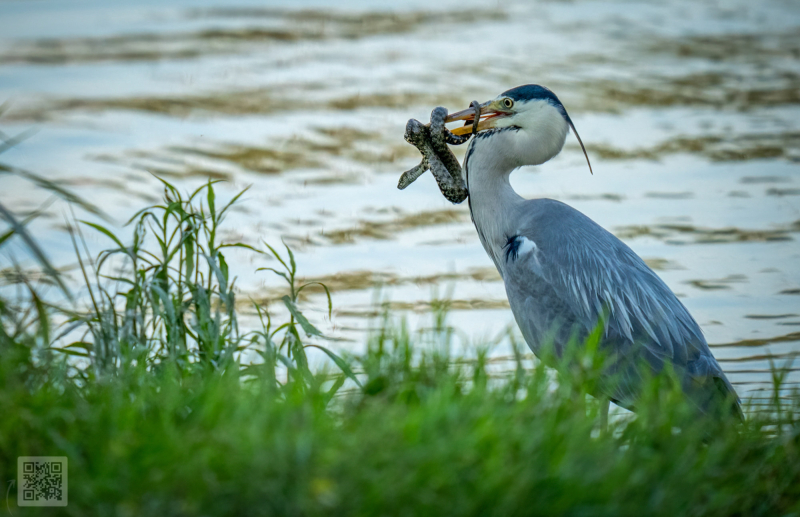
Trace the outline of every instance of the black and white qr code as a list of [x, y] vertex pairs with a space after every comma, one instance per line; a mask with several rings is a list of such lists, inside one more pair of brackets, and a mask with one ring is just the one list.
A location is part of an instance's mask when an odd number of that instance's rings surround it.
[[67, 457], [18, 457], [18, 490], [17, 505], [22, 506], [67, 506], [67, 466]]

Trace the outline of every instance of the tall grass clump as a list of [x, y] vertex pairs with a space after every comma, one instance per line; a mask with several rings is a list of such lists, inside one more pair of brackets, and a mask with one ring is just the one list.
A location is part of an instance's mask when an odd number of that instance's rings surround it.
[[[612, 419], [606, 431], [598, 425], [599, 405], [591, 395], [601, 367], [591, 353], [574, 369], [555, 374], [538, 362], [532, 366], [512, 339], [511, 368], [497, 371], [485, 345], [478, 343], [474, 359], [459, 357], [460, 333], [447, 323], [447, 301], [437, 303], [429, 326], [415, 330], [388, 312], [369, 336], [363, 353], [344, 356], [324, 345], [324, 336], [304, 315], [297, 301], [306, 289], [318, 288], [331, 314], [331, 295], [324, 286], [298, 283], [297, 263], [291, 249], [259, 248], [224, 241], [219, 230], [237, 197], [220, 204], [211, 182], [185, 195], [165, 181], [163, 202], [139, 211], [129, 220], [130, 238], [119, 237], [106, 223], [80, 222], [71, 225], [82, 288], [62, 278], [41, 250], [29, 252], [38, 267], [31, 271], [10, 262], [0, 301], [0, 479], [15, 480], [17, 456], [67, 456], [69, 463], [69, 505], [62, 508], [19, 508], [12, 489], [6, 505], [17, 515], [520, 515], [800, 515], [800, 394], [787, 392], [781, 370], [775, 367], [774, 394], [766, 407], [749, 410], [745, 423], [720, 427], [687, 412], [675, 391], [655, 380], [638, 403], [638, 413]], [[235, 278], [225, 256], [234, 246], [264, 258], [263, 273], [279, 275], [287, 284], [280, 317], [254, 304], [260, 328], [241, 329]], [[0, 238], [0, 250], [16, 241], [21, 247], [37, 245], [24, 219], [10, 214]], [[111, 248], [92, 258], [82, 243], [86, 231], [100, 232]], [[313, 349], [330, 359], [328, 368], [311, 368], [307, 353]]]
[[[317, 381], [308, 364], [306, 349], [311, 347], [324, 351], [345, 374], [358, 383], [345, 361], [325, 347], [306, 341], [301, 335], [321, 337], [321, 332], [307, 320], [297, 305], [301, 291], [314, 286], [320, 286], [327, 296], [329, 316], [332, 308], [330, 294], [325, 285], [317, 283], [298, 285], [296, 263], [292, 250], [287, 246], [282, 254], [267, 243], [263, 251], [245, 244], [224, 242], [219, 238], [219, 229], [230, 209], [245, 192], [241, 192], [226, 203], [218, 205], [213, 181], [185, 195], [163, 179], [164, 193], [163, 202], [138, 211], [126, 224], [132, 229], [131, 241], [127, 245], [105, 225], [80, 220], [80, 224], [105, 236], [115, 246], [100, 253], [96, 260], [86, 261], [80, 247], [84, 234], [80, 226], [70, 230], [90, 305], [85, 312], [63, 311], [69, 317], [61, 336], [82, 333], [76, 340], [54, 350], [88, 361], [88, 367], [75, 370], [86, 381], [115, 375], [136, 368], [152, 371], [167, 368], [182, 376], [205, 372], [266, 375], [277, 385], [281, 383], [276, 372], [313, 384]], [[225, 254], [229, 248], [240, 248], [278, 262], [277, 267], [262, 267], [258, 270], [274, 273], [286, 281], [288, 293], [281, 299], [288, 312], [288, 321], [274, 325], [269, 312], [253, 303], [261, 324], [259, 329], [241, 333], [238, 322], [235, 277], [231, 275]], [[240, 357], [247, 350], [259, 355], [262, 364], [241, 364]], [[335, 382], [334, 393], [344, 381]]]
[[[91, 306], [87, 314], [71, 314], [69, 330], [85, 328], [84, 337], [63, 347], [66, 352], [90, 360], [91, 368], [87, 371], [95, 377], [114, 374], [138, 364], [156, 368], [168, 363], [180, 372], [199, 368], [221, 370], [231, 365], [235, 353], [241, 344], [235, 309], [234, 279], [230, 275], [223, 251], [228, 246], [217, 241], [217, 231], [233, 201], [217, 209], [213, 184], [204, 185], [184, 198], [178, 189], [164, 181], [165, 196], [162, 203], [138, 211], [128, 223], [133, 229], [132, 243], [126, 245], [109, 229], [99, 224], [81, 221], [85, 225], [107, 236], [116, 246], [101, 253], [90, 269], [83, 258], [76, 237], [82, 237], [80, 227], [71, 232]], [[205, 194], [205, 204], [195, 204], [201, 194]], [[147, 240], [155, 241], [155, 250], [146, 246]], [[107, 267], [116, 258], [122, 258], [122, 263]]]

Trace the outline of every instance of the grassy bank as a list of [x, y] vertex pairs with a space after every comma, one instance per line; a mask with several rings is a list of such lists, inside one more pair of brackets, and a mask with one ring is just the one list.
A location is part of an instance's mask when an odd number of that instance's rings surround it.
[[[101, 225], [77, 223], [72, 230], [87, 302], [46, 300], [42, 288], [68, 290], [26, 230], [25, 222], [6, 211], [7, 230], [0, 239], [0, 247], [18, 240], [39, 260], [38, 276], [8, 265], [22, 293], [2, 300], [0, 311], [0, 479], [15, 480], [17, 456], [67, 456], [69, 461], [69, 505], [64, 508], [17, 508], [13, 489], [7, 502], [15, 515], [626, 515], [800, 515], [800, 394], [779, 398], [780, 372], [775, 372], [776, 395], [768, 406], [749, 411], [744, 425], [720, 427], [691, 415], [674, 392], [655, 387], [643, 396], [637, 417], [614, 419], [606, 433], [598, 429], [598, 405], [587, 393], [596, 370], [587, 362], [585, 370], [554, 378], [541, 364], [528, 370], [517, 353], [516, 369], [503, 376], [492, 375], [483, 352], [473, 361], [454, 361], [455, 338], [443, 312], [435, 313], [432, 328], [414, 333], [388, 315], [369, 338], [365, 354], [339, 356], [320, 340], [321, 332], [302, 315], [301, 293], [310, 288], [329, 295], [323, 286], [296, 284], [297, 266], [290, 250], [222, 243], [217, 235], [230, 204], [219, 204], [211, 184], [185, 195], [165, 182], [164, 202], [137, 213], [128, 224], [132, 235], [122, 238]], [[235, 282], [224, 255], [232, 245], [264, 256], [265, 274], [279, 274], [286, 282], [285, 321], [276, 321], [260, 306], [261, 329], [239, 329]], [[98, 231], [109, 239], [110, 250], [90, 259], [82, 249], [80, 231]], [[328, 369], [311, 369], [307, 354], [312, 351], [330, 359]], [[258, 356], [257, 362], [242, 364], [245, 349]]]

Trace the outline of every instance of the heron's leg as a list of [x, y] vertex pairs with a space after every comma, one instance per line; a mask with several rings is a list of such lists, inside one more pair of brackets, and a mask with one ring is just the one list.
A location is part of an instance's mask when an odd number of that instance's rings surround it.
[[601, 397], [599, 401], [600, 403], [600, 413], [599, 417], [600, 423], [600, 433], [605, 434], [608, 430], [608, 416], [610, 403], [610, 399], [606, 397]]

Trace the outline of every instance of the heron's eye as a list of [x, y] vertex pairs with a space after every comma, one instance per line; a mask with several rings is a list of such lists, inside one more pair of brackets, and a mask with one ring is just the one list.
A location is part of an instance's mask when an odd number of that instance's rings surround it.
[[513, 107], [514, 103], [512, 99], [508, 98], [504, 98], [502, 102], [505, 108], [509, 109]]

